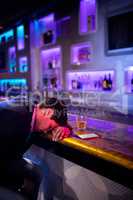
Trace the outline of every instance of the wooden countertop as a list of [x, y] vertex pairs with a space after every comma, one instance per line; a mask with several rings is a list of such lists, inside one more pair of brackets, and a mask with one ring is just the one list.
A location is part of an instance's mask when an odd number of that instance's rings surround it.
[[[88, 128], [100, 135], [100, 138], [96, 138], [87, 140], [83, 140], [78, 138], [74, 136], [72, 136], [69, 138], [63, 139], [65, 140], [58, 142], [71, 147], [78, 150], [86, 153], [114, 163], [131, 170], [133, 170], [133, 126], [124, 124], [117, 123], [109, 121], [100, 120], [89, 118], [88, 121]], [[70, 123], [73, 127], [74, 129], [75, 134], [76, 132], [76, 128], [75, 123], [74, 116], [71, 116]], [[89, 133], [89, 129], [84, 131]]]

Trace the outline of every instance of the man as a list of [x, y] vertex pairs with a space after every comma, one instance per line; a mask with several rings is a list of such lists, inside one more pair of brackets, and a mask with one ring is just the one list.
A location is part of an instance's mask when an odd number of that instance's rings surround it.
[[[16, 108], [8, 105], [8, 106], [0, 107], [0, 159], [18, 159], [22, 157], [24, 152], [24, 151], [28, 150], [24, 148], [26, 148], [26, 143], [28, 140], [28, 146], [32, 145], [33, 140], [32, 139], [33, 136], [44, 132], [45, 134], [49, 131], [52, 135], [52, 139], [53, 141], [57, 141], [69, 136], [71, 131], [70, 128], [67, 123], [67, 111], [64, 102], [59, 101], [55, 98], [51, 98], [44, 104], [39, 105], [35, 108], [33, 116], [32, 117], [32, 113], [29, 112], [26, 107], [18, 107]], [[32, 130], [31, 131], [31, 127], [32, 125]], [[35, 117], [35, 113], [36, 111], [36, 115]], [[36, 120], [35, 122], [35, 118], [36, 116]], [[32, 120], [32, 124], [31, 123]]]
[[45, 134], [52, 133], [52, 141], [57, 141], [69, 136], [71, 131], [67, 123], [67, 111], [64, 103], [54, 98], [50, 98], [45, 104], [38, 105], [34, 110], [34, 113], [30, 113], [26, 107], [13, 107], [8, 104], [3, 105], [5, 106], [0, 105], [0, 185], [4, 184], [5, 185], [14, 185], [16, 184], [21, 185], [21, 181], [14, 177], [14, 172], [21, 176], [21, 179], [22, 181], [24, 174], [29, 172], [24, 169], [26, 164], [23, 160], [23, 155], [26, 151], [34, 142], [35, 137], [41, 134]]

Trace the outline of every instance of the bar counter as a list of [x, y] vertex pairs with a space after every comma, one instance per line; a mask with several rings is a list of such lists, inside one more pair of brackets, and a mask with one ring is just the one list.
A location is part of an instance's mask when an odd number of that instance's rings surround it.
[[69, 160], [78, 164], [79, 165], [96, 172], [97, 173], [102, 175], [131, 188], [132, 188], [133, 184], [132, 180], [133, 176], [133, 126], [131, 125], [122, 124], [113, 122], [89, 118], [88, 121], [88, 129], [84, 132], [92, 132], [97, 133], [101, 137], [85, 140], [78, 138], [75, 121], [72, 118], [75, 116], [71, 116], [71, 120], [69, 122], [73, 127], [74, 134], [70, 137], [58, 142], [51, 142], [51, 136], [43, 135], [37, 138], [36, 139], [35, 144], [51, 152]]

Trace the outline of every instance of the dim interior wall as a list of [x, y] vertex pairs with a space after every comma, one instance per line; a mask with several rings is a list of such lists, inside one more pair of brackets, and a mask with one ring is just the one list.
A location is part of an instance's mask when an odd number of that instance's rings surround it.
[[32, 48], [30, 54], [31, 52], [31, 74], [32, 86], [32, 90], [37, 89], [41, 88], [40, 87], [41, 81], [41, 68], [40, 64], [41, 66], [40, 61], [40, 49], [38, 48]]
[[[97, 28], [96, 32], [92, 33], [82, 36], [79, 35], [79, 9], [73, 7], [73, 12], [69, 14], [71, 18], [65, 26], [65, 30], [63, 34], [58, 39], [57, 37], [57, 42], [54, 46], [61, 46], [62, 50], [62, 72], [63, 86], [66, 90], [67, 86], [66, 79], [66, 72], [69, 70], [82, 70], [86, 71], [93, 70], [105, 70], [111, 69], [115, 70], [116, 74], [116, 91], [110, 95], [103, 93], [103, 99], [106, 95], [106, 101], [112, 102], [118, 97], [117, 103], [118, 107], [117, 110], [126, 114], [131, 111], [132, 105], [133, 95], [129, 95], [125, 93], [124, 70], [126, 68], [133, 65], [133, 54], [117, 55], [113, 55], [111, 56], [107, 55], [106, 48], [106, 39], [107, 35], [106, 24], [106, 18], [109, 13], [113, 12], [117, 13], [118, 11], [123, 10], [128, 7], [133, 7], [133, 3], [132, 0], [126, 0], [128, 1], [120, 0], [117, 1], [113, 0], [109, 1], [103, 0], [97, 0]], [[82, 66], [71, 65], [71, 46], [76, 43], [87, 42], [91, 42], [92, 46], [92, 58], [89, 64], [81, 65]], [[37, 52], [35, 57], [31, 55], [32, 64], [31, 63], [33, 73], [32, 76], [32, 82], [33, 82], [32, 86], [35, 87], [41, 78], [41, 66], [39, 60], [41, 56]], [[33, 52], [33, 49], [30, 51]], [[36, 38], [36, 33], [35, 36]]]
[[[78, 33], [77, 23], [78, 15], [73, 16], [73, 26], [75, 30], [75, 33], [69, 38], [68, 42], [69, 50], [72, 44], [87, 41], [92, 43], [92, 52], [93, 50], [92, 58], [91, 62], [89, 64], [82, 66], [71, 66], [70, 63], [70, 55], [66, 54], [64, 63], [68, 66], [64, 66], [69, 70], [84, 70], [88, 71], [91, 70], [114, 69], [116, 73], [116, 91], [110, 95], [103, 93], [103, 97], [105, 95], [109, 102], [113, 102], [116, 97], [118, 97], [117, 106], [118, 104], [117, 110], [125, 114], [126, 114], [131, 111], [131, 109], [133, 105], [133, 99], [132, 95], [128, 95], [125, 93], [125, 89], [124, 84], [125, 86], [124, 78], [125, 76], [124, 71], [128, 66], [132, 66], [133, 64], [133, 54], [118, 55], [108, 56], [106, 50], [106, 39], [107, 35], [106, 24], [106, 18], [109, 13], [113, 12], [117, 13], [118, 11], [123, 10], [128, 7], [133, 7], [133, 3], [131, 0], [125, 1], [111, 1], [97, 0], [97, 30], [95, 33], [91, 33], [85, 36], [80, 36], [76, 33]], [[69, 59], [69, 63], [68, 65], [68, 61]], [[75, 25], [74, 23], [75, 20]]]

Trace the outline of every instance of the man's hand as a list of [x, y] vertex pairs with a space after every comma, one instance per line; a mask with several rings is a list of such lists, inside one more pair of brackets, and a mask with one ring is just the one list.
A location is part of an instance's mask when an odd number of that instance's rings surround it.
[[54, 129], [53, 128], [52, 135], [52, 140], [54, 141], [58, 141], [70, 136], [70, 129], [66, 127], [58, 127]]

